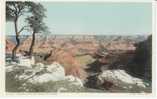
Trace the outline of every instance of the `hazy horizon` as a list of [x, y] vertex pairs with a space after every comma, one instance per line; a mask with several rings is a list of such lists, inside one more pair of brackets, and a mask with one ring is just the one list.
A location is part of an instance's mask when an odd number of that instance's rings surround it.
[[[113, 34], [109, 34], [111, 35], [107, 34], [108, 35], [104, 34], [93, 34], [95, 35], [89, 34], [50, 34], [46, 36], [48, 36], [149, 36], [153, 34], [141, 34], [131, 35], [127, 35]], [[21, 34], [23, 35], [19, 35], [22, 36], [33, 36], [30, 34]], [[17, 36], [14, 34], [8, 34], [10, 35], [5, 35], [8, 36]], [[44, 34], [35, 34], [37, 35], [41, 36], [39, 35], [43, 36], [44, 35], [45, 36]]]
[[[44, 2], [39, 2], [48, 10], [45, 12], [47, 17], [43, 20], [49, 28], [50, 31], [52, 35], [147, 35], [152, 33], [152, 10], [151, 3], [69, 3], [71, 2], [64, 3]], [[6, 35], [13, 35], [15, 34], [14, 30], [14, 26], [12, 22], [7, 22], [6, 25]], [[25, 23], [23, 19], [25, 18], [23, 16], [19, 21], [19, 27], [23, 26]], [[25, 31], [20, 35], [26, 35], [31, 34], [26, 31]]]

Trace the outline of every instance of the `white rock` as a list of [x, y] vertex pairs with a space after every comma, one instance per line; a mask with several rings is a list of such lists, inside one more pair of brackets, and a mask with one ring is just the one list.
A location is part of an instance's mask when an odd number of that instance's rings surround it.
[[137, 78], [133, 78], [134, 82], [134, 84], [135, 82], [137, 86], [141, 87], [146, 88], [146, 86], [142, 79]]
[[134, 82], [132, 76], [131, 76], [128, 74], [123, 70], [118, 70], [116, 71], [117, 70], [113, 71], [113, 73], [117, 78], [117, 79], [121, 80], [121, 81], [129, 84], [133, 84]]
[[41, 63], [36, 63], [38, 64], [34, 64], [36, 65], [34, 69], [36, 70], [34, 71], [39, 71], [43, 70], [46, 66], [45, 65]]
[[6, 68], [6, 72], [10, 72], [14, 70], [13, 66], [7, 66]]
[[65, 80], [71, 81], [69, 82], [75, 81], [75, 77], [71, 75], [67, 75], [69, 76], [65, 76]]
[[149, 83], [145, 83], [147, 87], [148, 85], [149, 87]]
[[143, 80], [138, 78], [133, 78], [133, 81], [136, 82], [143, 82]]
[[65, 80], [67, 80], [71, 82], [71, 84], [76, 85], [82, 87], [83, 87], [83, 81], [82, 83], [81, 79], [78, 78], [71, 75], [68, 76], [67, 77], [66, 75]]
[[38, 76], [33, 77], [30, 81], [30, 82], [35, 83], [44, 83], [50, 81], [56, 81], [64, 79], [62, 78], [55, 77], [57, 76], [50, 73], [45, 73], [45, 74]]
[[121, 85], [120, 84], [122, 83], [135, 85], [135, 84], [140, 87], [144, 87], [145, 88], [144, 82], [142, 80], [138, 78], [133, 77], [125, 72], [124, 70], [104, 70], [103, 73], [98, 76], [98, 79], [100, 83], [103, 83], [104, 80], [106, 80], [115, 84]]
[[40, 63], [36, 63], [37, 68], [38, 67], [42, 67], [41, 68], [45, 67], [44, 64]]
[[35, 64], [35, 61], [33, 55], [31, 59], [27, 57], [22, 56], [20, 57], [19, 58], [19, 64], [17, 65], [23, 66], [30, 67]]
[[55, 62], [52, 64], [47, 66], [47, 71], [51, 73], [53, 73], [51, 74], [55, 77], [58, 77], [60, 80], [60, 78], [64, 78], [65, 77], [65, 73], [64, 68], [63, 66], [56, 62]]
[[[21, 69], [21, 65], [20, 67], [17, 63], [16, 65], [14, 64], [15, 65], [9, 64], [11, 65], [7, 65], [6, 68], [6, 72], [10, 72], [15, 71], [19, 69]], [[27, 68], [27, 67], [26, 66], [26, 68]]]
[[50, 64], [52, 65], [47, 65], [47, 71], [50, 73], [45, 73], [41, 75], [37, 76], [35, 76], [31, 79], [29, 81], [33, 83], [42, 83], [50, 81], [55, 81], [64, 80], [65, 78], [65, 73], [64, 69], [60, 64], [55, 62], [56, 63]]
[[137, 86], [141, 87], [146, 88], [146, 87], [143, 82], [137, 82]]
[[17, 77], [16, 78], [20, 80], [24, 80], [30, 77], [27, 75], [23, 75], [25, 74], [21, 75]]
[[34, 65], [35, 63], [35, 59], [33, 55], [31, 58], [31, 65]]

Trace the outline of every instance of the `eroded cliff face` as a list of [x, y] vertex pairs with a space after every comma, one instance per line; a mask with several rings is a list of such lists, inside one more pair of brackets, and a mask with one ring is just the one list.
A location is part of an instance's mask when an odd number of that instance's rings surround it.
[[147, 80], [151, 80], [152, 78], [152, 36], [149, 36], [147, 39], [147, 40], [137, 43], [136, 46], [135, 55], [131, 65], [129, 66], [128, 67], [129, 71], [142, 78]]
[[6, 43], [6, 53], [12, 53], [12, 51], [15, 46], [15, 44], [9, 40], [7, 38]]

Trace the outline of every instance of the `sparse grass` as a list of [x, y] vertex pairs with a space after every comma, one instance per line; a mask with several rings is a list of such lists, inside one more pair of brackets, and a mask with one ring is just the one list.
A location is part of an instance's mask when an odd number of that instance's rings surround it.
[[23, 91], [18, 88], [23, 84], [21, 83], [24, 81], [21, 81], [15, 78], [17, 74], [18, 75], [21, 75], [23, 70], [21, 68], [20, 70], [9, 72], [6, 73], [6, 79], [5, 82], [6, 84], [5, 88], [6, 86], [6, 91], [9, 92], [20, 92]]
[[77, 86], [72, 84], [68, 81], [64, 80], [58, 81], [55, 82], [51, 81], [44, 83], [28, 83], [30, 82], [23, 83], [23, 81], [16, 79], [15, 80], [15, 75], [18, 73], [6, 73], [6, 92], [57, 92], [59, 88], [65, 88], [66, 90], [61, 91], [64, 92], [79, 92], [84, 91], [84, 88], [80, 87]]

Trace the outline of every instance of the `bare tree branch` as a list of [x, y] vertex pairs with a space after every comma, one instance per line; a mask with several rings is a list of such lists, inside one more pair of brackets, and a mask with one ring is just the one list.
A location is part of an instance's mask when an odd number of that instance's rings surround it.
[[20, 34], [23, 30], [25, 30], [26, 27], [29, 27], [27, 26], [23, 26], [19, 31], [18, 33]]
[[14, 9], [15, 9], [14, 13], [17, 18], [18, 16], [18, 11], [16, 5], [17, 4], [13, 4]]

